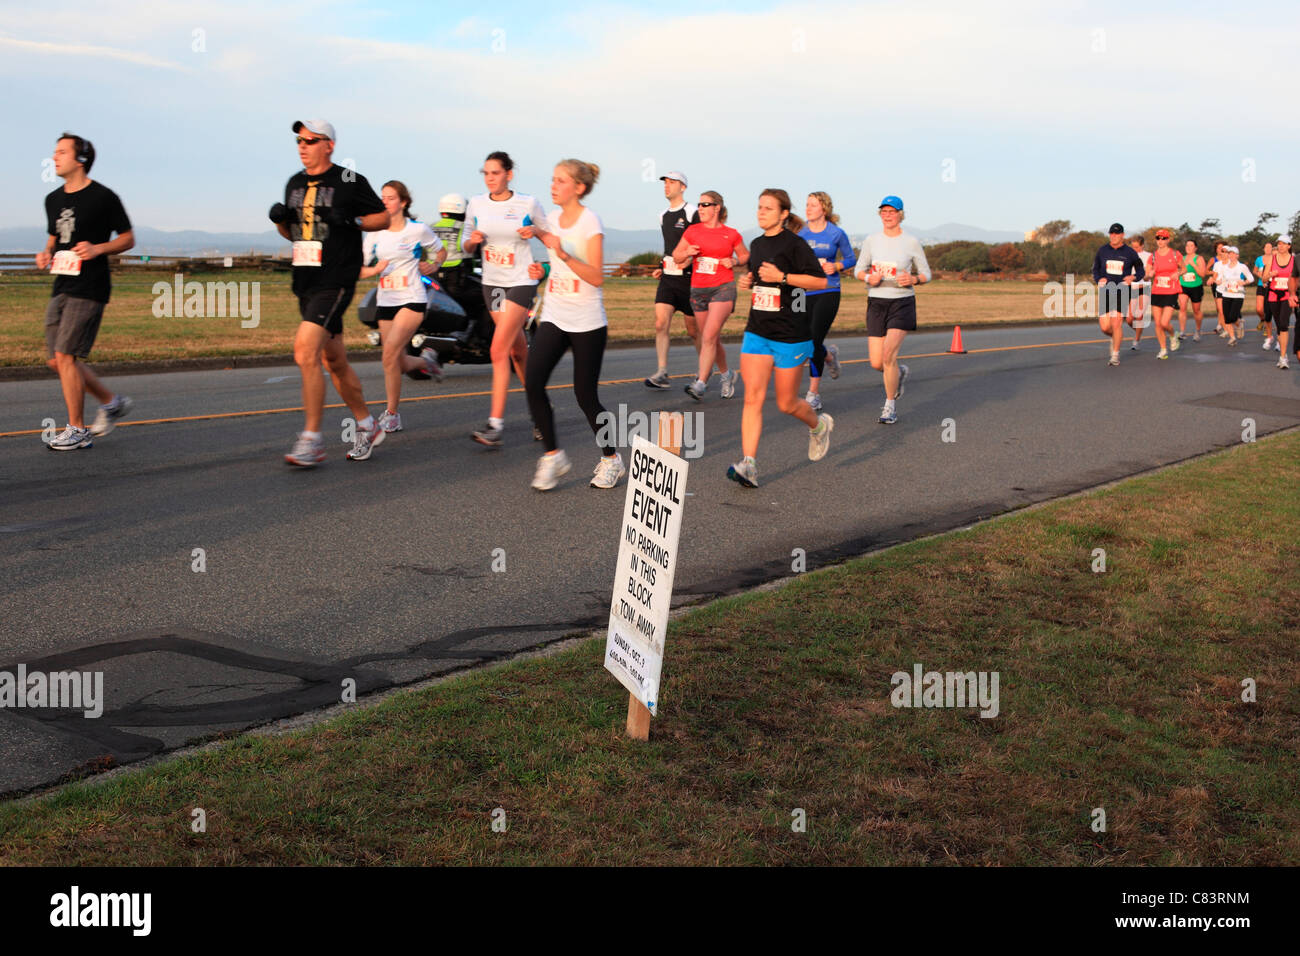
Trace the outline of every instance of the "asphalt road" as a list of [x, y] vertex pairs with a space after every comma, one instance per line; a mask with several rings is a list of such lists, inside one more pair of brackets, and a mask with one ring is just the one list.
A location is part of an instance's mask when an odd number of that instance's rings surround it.
[[[37, 787], [80, 769], [135, 760], [216, 732], [242, 728], [339, 702], [343, 680], [354, 678], [361, 693], [492, 660], [604, 623], [608, 612], [624, 493], [586, 486], [599, 455], [569, 388], [552, 391], [560, 434], [575, 468], [555, 491], [540, 495], [529, 487], [537, 455], [522, 393], [510, 395], [505, 448], [487, 450], [467, 436], [487, 415], [488, 368], [452, 366], [443, 384], [405, 382], [404, 431], [389, 437], [368, 462], [352, 463], [327, 430], [328, 461], [316, 470], [289, 469], [282, 460], [302, 422], [300, 412], [244, 413], [299, 405], [295, 367], [132, 376], [109, 382], [137, 402], [130, 420], [89, 450], [55, 454], [33, 433], [46, 417], [64, 421], [55, 381], [0, 382], [0, 563], [4, 593], [0, 671], [103, 671], [104, 715], [30, 708], [0, 708], [0, 793]], [[1246, 417], [1262, 436], [1300, 423], [1300, 371], [1279, 372], [1254, 333], [1234, 350], [1212, 335], [1159, 362], [1151, 338], [1112, 369], [1094, 323], [967, 332], [967, 356], [948, 356], [949, 332], [912, 335], [903, 350], [912, 371], [895, 426], [878, 424], [882, 379], [866, 363], [866, 338], [841, 338], [844, 375], [823, 390], [836, 425], [827, 459], [807, 461], [807, 428], [767, 406], [756, 491], [725, 480], [726, 465], [739, 457], [740, 398], [722, 402], [714, 388], [698, 406], [682, 392], [692, 360], [688, 348], [673, 348], [674, 390], [656, 393], [640, 383], [654, 365], [652, 349], [618, 349], [607, 353], [601, 395], [606, 407], [702, 411], [702, 456], [691, 461], [676, 590], [677, 602], [693, 602], [790, 574], [793, 548], [806, 550], [809, 569], [885, 544], [911, 539], [1240, 442]], [[372, 403], [383, 396], [379, 364], [356, 365]], [[492, 571], [494, 549], [504, 549], [505, 572]], [[565, 360], [552, 382], [567, 385], [571, 366]], [[671, 696], [671, 635], [664, 677]], [[207, 570], [195, 571], [195, 549], [202, 549]], [[327, 411], [329, 430], [348, 412]]]

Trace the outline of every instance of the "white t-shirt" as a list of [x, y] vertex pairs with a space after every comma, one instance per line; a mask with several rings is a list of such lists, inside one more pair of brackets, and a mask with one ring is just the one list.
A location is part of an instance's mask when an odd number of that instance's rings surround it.
[[868, 288], [869, 297], [886, 299], [911, 297], [915, 295], [914, 286], [898, 286], [896, 276], [900, 273], [915, 271], [925, 281], [931, 281], [931, 271], [920, 243], [916, 238], [906, 233], [891, 237], [885, 235], [883, 231], [867, 237], [864, 241], [854, 272], [856, 278], [865, 279], [870, 271], [881, 273], [882, 281], [878, 286]]
[[494, 201], [486, 192], [471, 198], [468, 203], [461, 241], [462, 247], [473, 231], [480, 231], [486, 238], [480, 250], [482, 258], [482, 280], [484, 285], [506, 287], [538, 284], [528, 277], [528, 266], [534, 262], [528, 240], [521, 238], [516, 230], [528, 225], [540, 225], [546, 222], [546, 213], [537, 200], [529, 195], [518, 193], [503, 201]]
[[384, 230], [365, 234], [365, 262], [370, 265], [375, 259], [388, 261], [388, 265], [380, 275], [377, 302], [378, 306], [393, 306], [425, 302], [428, 291], [421, 281], [419, 267], [425, 250], [435, 254], [443, 247], [442, 242], [425, 223], [409, 220], [400, 231]]
[[[562, 330], [573, 333], [594, 331], [608, 324], [603, 305], [603, 289], [583, 280], [553, 252], [550, 262], [550, 272], [547, 282], [540, 321], [552, 323]], [[560, 225], [562, 210], [556, 207], [548, 216], [548, 230], [558, 236], [565, 252], [582, 262], [587, 262], [588, 242], [592, 237], [603, 234], [603, 227], [597, 215], [588, 208], [584, 208], [573, 226], [566, 229]]]
[[1234, 265], [1230, 266], [1225, 262], [1219, 262], [1215, 264], [1214, 271], [1216, 278], [1216, 283], [1215, 287], [1224, 298], [1245, 299], [1244, 286], [1253, 281], [1254, 277], [1250, 269], [1243, 263], [1239, 261]]
[[1143, 264], [1145, 279], [1142, 281], [1132, 283], [1134, 289], [1149, 290], [1151, 287], [1151, 264], [1154, 254], [1144, 250], [1136, 252]]

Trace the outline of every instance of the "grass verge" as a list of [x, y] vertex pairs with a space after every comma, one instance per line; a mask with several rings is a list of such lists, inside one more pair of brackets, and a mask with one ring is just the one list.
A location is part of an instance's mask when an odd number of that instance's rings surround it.
[[[0, 864], [737, 864], [1294, 865], [1300, 862], [1300, 643], [1300, 602], [1284, 576], [1300, 556], [1297, 496], [1262, 492], [1300, 483], [1300, 434], [1291, 433], [1076, 498], [799, 577], [784, 588], [719, 601], [675, 620], [669, 634], [662, 711], [644, 745], [621, 736], [627, 695], [601, 667], [603, 641], [461, 677], [303, 731], [276, 736], [252, 735], [97, 785], [75, 784], [49, 797], [0, 806]], [[890, 704], [891, 675], [917, 664], [936, 671], [998, 671], [1001, 714], [984, 720], [971, 709], [896, 709]], [[195, 806], [206, 810], [207, 833], [189, 829]], [[1095, 807], [1106, 811], [1106, 832], [1091, 829]], [[807, 832], [792, 831], [794, 810], [806, 811]], [[1106, 572], [1092, 572], [1096, 548], [1106, 550]], [[1247, 677], [1257, 684], [1257, 702], [1241, 699]], [[505, 810], [506, 831], [491, 828], [495, 809]]]

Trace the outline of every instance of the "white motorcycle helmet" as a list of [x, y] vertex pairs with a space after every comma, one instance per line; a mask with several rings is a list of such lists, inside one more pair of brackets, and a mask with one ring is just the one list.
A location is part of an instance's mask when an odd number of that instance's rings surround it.
[[443, 196], [438, 202], [438, 213], [443, 216], [449, 215], [464, 216], [467, 209], [467, 200], [460, 194], [451, 193]]

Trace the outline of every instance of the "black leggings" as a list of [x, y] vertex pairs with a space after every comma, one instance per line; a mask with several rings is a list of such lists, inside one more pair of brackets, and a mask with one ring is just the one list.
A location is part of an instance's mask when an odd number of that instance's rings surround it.
[[1275, 332], [1289, 331], [1292, 311], [1288, 301], [1284, 300], [1266, 302], [1264, 314], [1261, 319], [1275, 324]]
[[841, 293], [837, 291], [806, 296], [805, 301], [809, 304], [811, 333], [814, 347], [810, 363], [810, 377], [820, 377], [823, 372], [824, 363], [827, 352], [823, 342], [837, 314], [840, 302]]
[[[580, 333], [565, 332], [552, 323], [544, 321], [538, 325], [529, 348], [525, 372], [527, 397], [533, 422], [541, 432], [546, 452], [555, 451], [557, 447], [553, 409], [546, 390], [550, 376], [567, 349], [572, 348], [574, 360], [574, 391], [576, 399], [587, 418], [593, 433], [600, 434], [600, 417], [605, 411], [598, 398], [597, 387], [608, 331], [607, 327]], [[617, 450], [611, 446], [602, 447], [603, 455], [612, 456]]]

